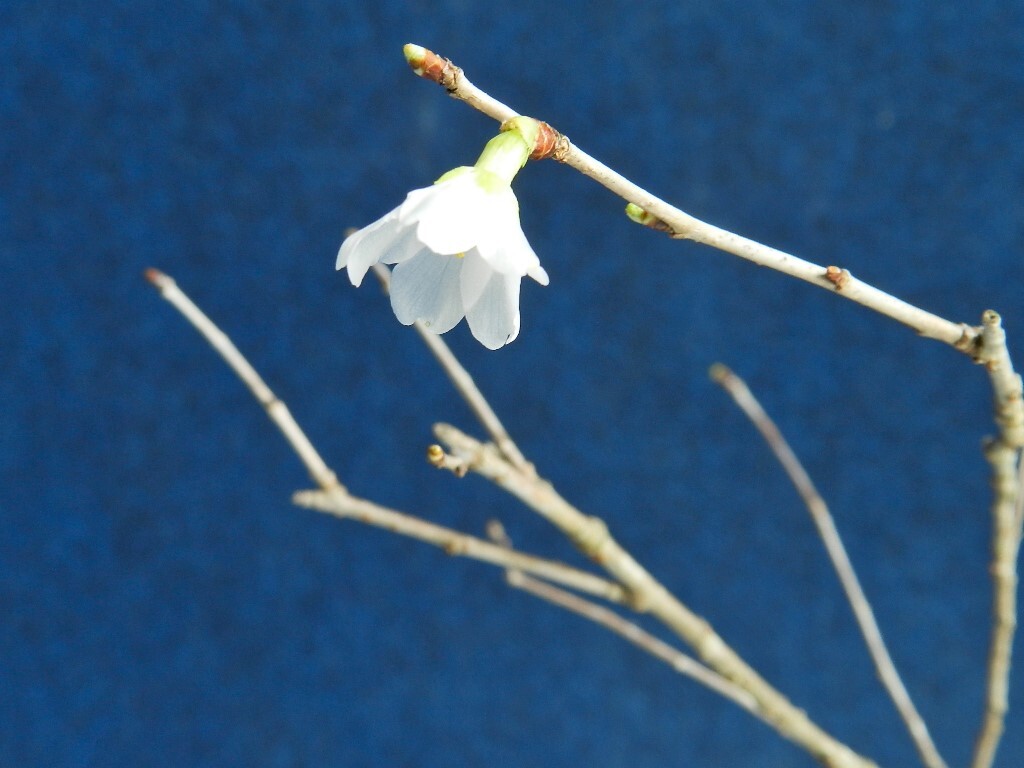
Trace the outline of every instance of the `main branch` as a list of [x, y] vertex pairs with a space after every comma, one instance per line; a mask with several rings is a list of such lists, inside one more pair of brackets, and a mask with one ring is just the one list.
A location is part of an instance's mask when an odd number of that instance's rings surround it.
[[[549, 156], [574, 168], [641, 209], [670, 234], [712, 246], [757, 264], [789, 275], [840, 295], [910, 327], [921, 335], [944, 342], [962, 351], [968, 352], [979, 330], [963, 323], [955, 323], [899, 299], [852, 276], [849, 271], [834, 266], [824, 267], [704, 222], [659, 198], [610, 168], [574, 145], [562, 134], [558, 134]], [[420, 46], [405, 45], [405, 55], [415, 73], [442, 86], [449, 94], [502, 123], [519, 115], [516, 111], [475, 86], [455, 64]]]

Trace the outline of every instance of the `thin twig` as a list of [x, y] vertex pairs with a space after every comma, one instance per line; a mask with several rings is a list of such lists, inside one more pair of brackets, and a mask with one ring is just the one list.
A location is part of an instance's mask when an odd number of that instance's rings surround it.
[[881, 681], [892, 699], [914, 742], [923, 763], [930, 768], [946, 768], [946, 764], [940, 755], [923, 720], [902, 681], [885, 644], [871, 606], [860, 584], [829, 510], [810, 477], [781, 432], [742, 379], [724, 365], [716, 364], [711, 368], [710, 377], [725, 389], [758, 430], [792, 482], [804, 502], [819, 533], [854, 614]]
[[468, 459], [470, 470], [489, 480], [518, 498], [561, 530], [586, 555], [602, 567], [627, 589], [636, 604], [650, 613], [693, 648], [703, 663], [754, 697], [760, 717], [770, 724], [783, 736], [798, 744], [823, 763], [834, 768], [867, 768], [875, 764], [832, 737], [751, 668], [713, 629], [708, 622], [686, 606], [660, 583], [613, 538], [602, 520], [584, 514], [559, 495], [550, 483], [534, 474], [528, 474], [515, 467], [491, 444], [483, 444], [449, 425], [435, 424], [435, 434], [453, 456]]
[[972, 768], [990, 768], [1004, 730], [1009, 703], [1010, 664], [1017, 621], [1016, 607], [1018, 582], [1017, 562], [1021, 545], [1023, 515], [1021, 450], [1024, 445], [1024, 401], [1021, 378], [1013, 369], [999, 315], [991, 310], [982, 315], [983, 330], [974, 358], [986, 367], [993, 387], [995, 418], [1000, 433], [986, 445], [985, 455], [991, 467], [994, 498], [992, 506], [993, 532], [991, 573], [994, 587], [992, 631], [987, 666], [985, 707], [972, 761]]
[[293, 503], [342, 518], [350, 519], [437, 546], [449, 555], [466, 557], [504, 568], [528, 572], [579, 591], [614, 603], [631, 604], [629, 597], [622, 587], [603, 578], [559, 562], [538, 557], [510, 549], [376, 504], [367, 500], [348, 495], [342, 496], [319, 491], [301, 491], [293, 494]]
[[[666, 643], [635, 624], [609, 609], [516, 569], [507, 569], [506, 580], [509, 585], [522, 590], [554, 605], [581, 616], [619, 635], [645, 652], [666, 663], [677, 672], [692, 679], [733, 702], [757, 717], [761, 717], [755, 699], [751, 695], [691, 657]], [[490, 539], [500, 546], [511, 549], [512, 543], [500, 521], [491, 519], [487, 525], [487, 532]]]
[[[525, 458], [477, 386], [469, 373], [459, 362], [448, 346], [440, 336], [427, 328], [423, 322], [417, 320], [414, 324], [415, 329], [443, 369], [457, 390], [496, 445], [511, 463], [525, 471], [532, 472], [534, 468]], [[390, 283], [390, 270], [382, 264], [375, 264], [372, 268], [383, 286], [385, 293], [389, 293]]]
[[292, 416], [284, 402], [278, 399], [233, 343], [191, 300], [177, 285], [174, 279], [154, 268], [145, 270], [144, 277], [160, 291], [161, 296], [174, 306], [212, 346], [248, 388], [263, 407], [269, 417], [278, 427], [305, 466], [311, 478], [325, 491], [345, 491], [334, 472], [329, 468]]
[[518, 571], [509, 571], [507, 578], [508, 584], [585, 618], [617, 634], [652, 656], [664, 662], [677, 672], [692, 679], [736, 704], [756, 717], [766, 720], [752, 695], [686, 654], [673, 647], [611, 610], [570, 592]]
[[[627, 201], [633, 203], [667, 226], [675, 236], [703, 243], [833, 292], [908, 326], [923, 336], [940, 340], [962, 351], [968, 351], [979, 330], [962, 323], [955, 323], [903, 301], [852, 276], [847, 270], [832, 266], [827, 268], [706, 223], [655, 196], [573, 145], [563, 134], [551, 156], [590, 177]], [[410, 45], [406, 47], [408, 60], [411, 48], [417, 54], [410, 61], [416, 73], [443, 86], [451, 95], [501, 123], [519, 115], [515, 110], [495, 99], [474, 85], [455, 64], [424, 48]]]

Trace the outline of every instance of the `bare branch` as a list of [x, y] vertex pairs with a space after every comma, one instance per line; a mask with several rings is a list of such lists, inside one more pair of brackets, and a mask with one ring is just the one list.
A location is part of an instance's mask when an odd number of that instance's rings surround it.
[[151, 268], [144, 275], [175, 308], [179, 310], [222, 356], [231, 368], [247, 386], [285, 436], [322, 490], [301, 492], [293, 496], [295, 504], [349, 518], [438, 546], [451, 555], [459, 555], [500, 566], [536, 574], [546, 579], [613, 602], [632, 603], [623, 587], [607, 580], [564, 564], [514, 551], [350, 495], [323, 461], [282, 401], [277, 398], [233, 343], [189, 298], [170, 276]]
[[[1002, 732], [1007, 705], [1006, 684], [1016, 619], [1015, 608], [1017, 582], [1016, 569], [1024, 511], [1021, 500], [1021, 448], [1024, 443], [1024, 411], [1021, 404], [1020, 379], [1014, 374], [997, 313], [989, 311], [983, 317], [983, 328], [952, 322], [897, 298], [853, 277], [848, 270], [835, 266], [824, 267], [703, 222], [651, 194], [571, 144], [567, 138], [554, 132], [549, 156], [582, 172], [632, 204], [636, 210], [626, 207], [631, 218], [675, 237], [703, 243], [834, 292], [911, 328], [924, 337], [940, 340], [986, 364], [990, 374], [996, 402], [996, 417], [1002, 435], [986, 452], [993, 469], [993, 481], [997, 497], [992, 507], [995, 520], [993, 577], [995, 582], [995, 617], [990, 654], [985, 713], [972, 768], [989, 768]], [[406, 57], [416, 74], [439, 84], [452, 96], [503, 123], [518, 113], [475, 86], [455, 64], [425, 48], [409, 44], [405, 48]]]
[[694, 680], [731, 701], [760, 719], [765, 720], [753, 696], [696, 660], [666, 643], [608, 608], [518, 571], [509, 571], [506, 578], [509, 584], [566, 610], [581, 616], [617, 634], [647, 653], [664, 662], [677, 672]]
[[758, 430], [792, 482], [804, 502], [819, 533], [854, 614], [881, 681], [892, 699], [914, 742], [923, 763], [930, 768], [946, 768], [946, 764], [940, 755], [891, 658], [869, 602], [860, 584], [829, 510], [810, 477], [777, 426], [765, 411], [743, 380], [723, 364], [715, 364], [710, 371], [711, 378], [725, 389]]
[[356, 521], [437, 546], [450, 555], [466, 557], [508, 569], [514, 569], [534, 574], [548, 580], [615, 603], [632, 604], [629, 596], [622, 587], [603, 578], [556, 561], [549, 560], [520, 552], [387, 508], [357, 497], [320, 491], [301, 491], [293, 495], [293, 502], [301, 506]]
[[[680, 674], [691, 678], [740, 706], [756, 717], [760, 717], [760, 713], [752, 696], [683, 652], [679, 651], [613, 611], [575, 594], [559, 588], [541, 579], [534, 578], [518, 570], [510, 569], [506, 571], [507, 583], [561, 608], [581, 616], [619, 635], [642, 650], [666, 663]], [[512, 543], [500, 521], [493, 519], [487, 523], [488, 537], [498, 545], [507, 548], [512, 548]]]

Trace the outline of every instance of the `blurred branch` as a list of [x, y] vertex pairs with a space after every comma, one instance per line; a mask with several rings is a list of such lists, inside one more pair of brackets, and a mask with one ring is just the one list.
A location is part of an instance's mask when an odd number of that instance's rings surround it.
[[780, 431], [742, 379], [724, 365], [715, 363], [710, 372], [711, 378], [728, 393], [760, 433], [792, 482], [808, 510], [822, 540], [854, 614], [881, 681], [892, 699], [914, 742], [923, 763], [930, 768], [946, 768], [946, 764], [940, 755], [923, 720], [912, 701], [898, 673], [886, 646], [872, 609], [859, 581], [828, 508], [802, 464]]
[[[666, 663], [677, 672], [692, 679], [733, 702], [756, 717], [761, 717], [755, 699], [748, 693], [686, 654], [674, 648], [613, 611], [605, 607], [510, 567], [506, 572], [506, 580], [508, 584], [563, 609], [583, 617], [619, 635], [645, 652]], [[512, 548], [512, 543], [499, 520], [490, 520], [487, 526], [488, 537], [501, 547]]]
[[449, 555], [466, 557], [508, 569], [523, 571], [611, 602], [629, 604], [630, 598], [622, 587], [596, 575], [574, 568], [565, 564], [516, 551], [376, 504], [367, 500], [348, 495], [331, 494], [321, 491], [301, 491], [293, 494], [293, 502], [297, 505], [356, 521], [437, 546]]

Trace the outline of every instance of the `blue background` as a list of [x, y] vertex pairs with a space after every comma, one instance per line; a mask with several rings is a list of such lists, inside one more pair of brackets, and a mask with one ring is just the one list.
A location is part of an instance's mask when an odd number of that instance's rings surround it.
[[[975, 323], [988, 306], [1003, 312], [1014, 352], [1023, 362], [1024, 10], [1020, 2], [785, 2], [513, 3], [141, 2], [5, 4], [0, 9], [0, 403], [0, 764], [28, 766], [254, 765], [794, 766], [813, 762], [760, 724], [596, 627], [505, 588], [497, 570], [289, 505], [291, 491], [310, 485], [300, 465], [248, 394], [197, 336], [140, 278], [145, 266], [164, 268], [234, 337], [355, 493], [474, 533], [498, 516], [520, 547], [579, 562], [544, 524], [481, 480], [436, 473], [422, 459], [435, 419], [479, 432], [413, 332], [399, 325], [371, 280], [357, 291], [332, 266], [344, 229], [376, 218], [451, 167], [473, 161], [496, 124], [408, 73], [400, 46], [416, 41], [456, 60], [474, 81], [518, 110], [550, 121], [586, 150], [699, 217], [860, 277], [948, 318]], [[986, 376], [956, 352], [814, 288], [696, 245], [671, 241], [626, 220], [621, 199], [550, 161], [526, 168], [517, 182], [525, 230], [551, 276], [550, 288], [524, 283], [522, 336], [507, 349], [488, 353], [461, 326], [447, 336], [530, 457], [569, 499], [607, 520], [618, 538], [818, 723], [885, 765], [914, 765], [914, 752], [876, 678], [804, 509], [750, 427], [705, 373], [719, 359], [747, 378], [803, 457], [829, 502], [911, 692], [952, 765], [965, 765], [980, 715], [990, 610], [988, 472], [978, 445], [992, 429]], [[1012, 714], [998, 764], [1024, 762], [1024, 720]], [[1012, 703], [1024, 707], [1024, 664], [1015, 666]]]

